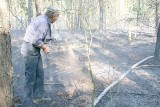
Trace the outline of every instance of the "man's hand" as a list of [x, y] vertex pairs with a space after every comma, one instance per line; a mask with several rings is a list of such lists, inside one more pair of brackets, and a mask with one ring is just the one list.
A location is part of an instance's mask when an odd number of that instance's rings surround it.
[[49, 53], [51, 49], [45, 45], [44, 45], [41, 47], [46, 55], [47, 54]]
[[45, 47], [47, 48], [43, 49], [44, 53], [48, 54], [49, 53], [51, 49], [49, 47]]

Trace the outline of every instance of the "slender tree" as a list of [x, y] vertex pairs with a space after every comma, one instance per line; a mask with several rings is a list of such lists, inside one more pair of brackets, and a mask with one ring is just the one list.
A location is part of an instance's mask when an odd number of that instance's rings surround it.
[[160, 44], [160, 24], [157, 31], [156, 47], [155, 48], [154, 58], [156, 62], [160, 62], [159, 56]]
[[66, 10], [67, 21], [66, 19], [67, 23], [66, 21], [67, 24], [67, 26], [71, 31], [72, 29], [72, 23], [71, 16], [72, 4], [72, 0], [65, 0]]
[[32, 0], [28, 0], [28, 25], [30, 23], [33, 16], [33, 1]]
[[[159, 4], [157, 0], [155, 0], [155, 27], [157, 30], [158, 24], [158, 19], [159, 21], [158, 16], [158, 12]], [[156, 29], [155, 32], [157, 32]]]
[[40, 7], [41, 5], [40, 6], [41, 2], [40, 0], [35, 0], [36, 13], [36, 16], [39, 16], [41, 13], [41, 9]]
[[156, 41], [156, 45], [155, 49], [154, 58], [156, 62], [160, 62], [159, 56], [160, 46], [160, 22], [158, 27], [158, 9], [159, 5], [157, 0], [155, 2], [155, 26], [156, 30], [155, 30], [157, 38]]
[[105, 25], [105, 20], [104, 16], [105, 12], [104, 5], [104, 3], [105, 5], [104, 0], [99, 0], [99, 9], [100, 7], [99, 13], [100, 17], [99, 22], [99, 29], [103, 29]]
[[78, 23], [78, 29], [81, 29], [82, 27], [81, 15], [82, 9], [82, 0], [78, 0], [78, 4], [79, 2], [78, 7], [78, 21], [77, 19]]
[[13, 71], [11, 57], [11, 43], [10, 28], [10, 24], [9, 17], [10, 19], [9, 9], [9, 5], [8, 5], [6, 0], [1, 0], [0, 9], [0, 99], [0, 107], [13, 107], [13, 87], [12, 83], [13, 83], [12, 75]]
[[136, 22], [136, 26], [138, 27], [139, 20], [140, 8], [140, 0], [137, 0], [137, 9]]

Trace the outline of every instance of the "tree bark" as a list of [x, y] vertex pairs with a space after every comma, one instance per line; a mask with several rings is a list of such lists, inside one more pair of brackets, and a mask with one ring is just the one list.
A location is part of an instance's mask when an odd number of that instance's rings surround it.
[[[66, 20], [67, 22], [66, 22], [67, 23], [67, 26], [70, 30], [72, 30], [72, 23], [71, 23], [71, 13], [70, 13], [71, 11], [70, 10], [72, 9], [72, 3], [71, 0], [65, 0], [65, 5], [66, 5], [67, 12], [66, 15], [67, 15], [67, 20]], [[68, 11], [69, 10], [69, 11]], [[68, 13], [69, 12], [69, 13]]]
[[105, 21], [104, 15], [105, 13], [104, 4], [104, 0], [99, 0], [99, 9], [100, 7], [99, 12], [100, 17], [99, 20], [99, 29], [101, 29], [99, 30], [104, 29]]
[[28, 0], [28, 25], [29, 25], [33, 16], [33, 4], [32, 0]]
[[[160, 23], [158, 23], [158, 10], [159, 4], [157, 0], [155, 2], [155, 32], [157, 37], [156, 42], [155, 50], [154, 55], [155, 62], [159, 62], [158, 63], [160, 62], [159, 56], [160, 46]], [[159, 24], [159, 25], [158, 26], [158, 24]]]
[[82, 15], [81, 17], [82, 8], [81, 10], [82, 6], [82, 0], [78, 0], [78, 4], [79, 2], [78, 7], [78, 28], [79, 30], [82, 29], [82, 23], [81, 19]]
[[136, 23], [137, 28], [138, 26], [139, 20], [140, 8], [140, 2], [141, 4], [140, 0], [137, 0], [137, 10]]
[[41, 7], [41, 1], [39, 0], [35, 0], [36, 13], [36, 17], [37, 16], [41, 15], [41, 10], [40, 5]]
[[13, 73], [11, 53], [11, 43], [10, 28], [10, 24], [9, 17], [10, 19], [9, 9], [6, 0], [1, 0], [0, 9], [0, 107], [13, 107], [13, 82], [12, 73]]
[[158, 21], [159, 20], [158, 17], [158, 12], [159, 4], [157, 0], [155, 0], [155, 30], [156, 28], [155, 32], [157, 33]]
[[158, 29], [157, 34], [156, 45], [154, 54], [154, 58], [156, 62], [160, 62], [159, 56], [160, 44], [160, 23]]

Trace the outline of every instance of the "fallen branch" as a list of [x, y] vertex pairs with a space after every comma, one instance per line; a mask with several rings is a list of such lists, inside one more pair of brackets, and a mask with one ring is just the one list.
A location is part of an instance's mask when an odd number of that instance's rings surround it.
[[138, 69], [136, 68], [146, 67], [160, 67], [160, 65], [143, 65], [135, 68]]
[[120, 78], [119, 78], [107, 87], [95, 100], [94, 102], [94, 106], [96, 106], [96, 105], [105, 94], [114, 86], [118, 83], [125, 77], [134, 69], [139, 65], [145, 61], [151, 58], [153, 58], [153, 56], [148, 56], [150, 57], [147, 57], [144, 59], [140, 61], [135, 64], [126, 72], [122, 75], [121, 76]]
[[[145, 93], [139, 92], [119, 92], [119, 94], [126, 94], [140, 96], [148, 96], [152, 97], [153, 96], [157, 96], [158, 98], [158, 95], [156, 94]], [[118, 93], [116, 91], [112, 91], [109, 93], [116, 94]], [[101, 92], [100, 89], [99, 92]]]

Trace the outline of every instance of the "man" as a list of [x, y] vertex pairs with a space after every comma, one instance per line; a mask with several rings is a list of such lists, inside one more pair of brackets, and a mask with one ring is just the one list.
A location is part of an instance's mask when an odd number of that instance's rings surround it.
[[24, 39], [24, 41], [21, 48], [21, 53], [23, 56], [25, 60], [25, 76], [24, 95], [24, 99], [22, 105], [24, 107], [32, 107], [33, 103], [33, 99], [38, 99], [43, 98], [44, 90], [44, 72], [43, 68], [42, 59], [40, 52], [41, 48], [47, 55], [50, 51], [50, 48], [45, 45], [46, 44], [51, 40], [51, 23], [53, 23], [57, 20], [59, 16], [59, 12], [58, 9], [52, 7], [48, 7], [46, 12], [45, 15], [41, 15], [35, 18], [26, 29], [26, 33]]

